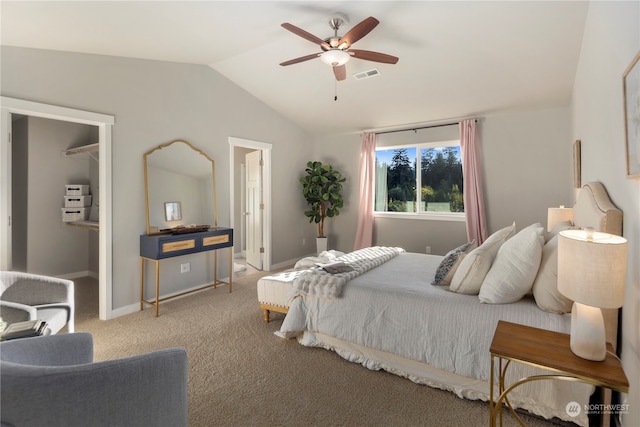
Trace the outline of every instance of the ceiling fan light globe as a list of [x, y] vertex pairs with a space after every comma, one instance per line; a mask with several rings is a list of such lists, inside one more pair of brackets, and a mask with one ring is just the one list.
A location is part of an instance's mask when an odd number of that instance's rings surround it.
[[336, 49], [332, 49], [321, 54], [320, 57], [323, 62], [329, 65], [334, 66], [338, 66], [346, 64], [350, 58], [350, 54], [345, 51], [340, 50]]

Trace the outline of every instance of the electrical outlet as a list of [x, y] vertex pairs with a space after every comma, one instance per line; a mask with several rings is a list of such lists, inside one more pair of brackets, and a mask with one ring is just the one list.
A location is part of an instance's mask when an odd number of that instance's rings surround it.
[[181, 273], [185, 273], [190, 272], [190, 263], [185, 263], [181, 264]]
[[426, 246], [425, 251], [426, 254], [431, 254], [431, 246]]
[[306, 244], [306, 238], [302, 238], [302, 245], [305, 246]]

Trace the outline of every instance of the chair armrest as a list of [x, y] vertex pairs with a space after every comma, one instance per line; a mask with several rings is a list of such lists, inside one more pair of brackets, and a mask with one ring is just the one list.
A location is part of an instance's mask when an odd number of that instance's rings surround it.
[[1, 296], [2, 300], [30, 305], [34, 305], [54, 303], [63, 303], [74, 304], [74, 283], [70, 280], [27, 273], [2, 271], [0, 274], [4, 290]]
[[[0, 395], [2, 403], [2, 422], [21, 426], [27, 418], [31, 425], [50, 425], [53, 419], [57, 425], [82, 425], [103, 426], [125, 425], [146, 426], [187, 426], [187, 358], [185, 349], [168, 349], [128, 358], [67, 367], [26, 367], [4, 362], [0, 373], [2, 384]], [[46, 402], [43, 404], [32, 404], [35, 402]]]
[[11, 340], [0, 343], [0, 361], [9, 362], [25, 365], [48, 366], [70, 366], [91, 363], [93, 359], [93, 339], [90, 333], [72, 333], [64, 334]]
[[68, 332], [71, 333], [75, 332], [74, 311], [74, 306], [70, 304], [64, 303], [54, 303], [50, 304], [42, 304], [34, 306], [37, 310], [46, 309], [62, 309], [66, 310], [67, 314], [66, 323], [67, 321]]
[[37, 309], [34, 307], [18, 303], [5, 301], [0, 301], [0, 315], [7, 324], [30, 320], [34, 320], [37, 319]]

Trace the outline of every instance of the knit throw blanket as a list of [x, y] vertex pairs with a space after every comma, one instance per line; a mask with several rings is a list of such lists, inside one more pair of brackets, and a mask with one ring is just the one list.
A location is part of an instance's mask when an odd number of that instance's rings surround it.
[[353, 271], [335, 274], [331, 274], [320, 268], [314, 268], [296, 278], [292, 284], [292, 288], [288, 295], [290, 303], [295, 298], [301, 296], [309, 296], [328, 299], [332, 299], [340, 297], [344, 285], [350, 280], [378, 266], [391, 259], [400, 253], [405, 252], [402, 248], [376, 246], [357, 250], [339, 257], [335, 261], [344, 263], [352, 267]]

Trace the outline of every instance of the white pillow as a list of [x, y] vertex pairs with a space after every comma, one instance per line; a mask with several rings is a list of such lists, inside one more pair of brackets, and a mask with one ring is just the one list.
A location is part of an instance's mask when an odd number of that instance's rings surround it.
[[484, 303], [500, 304], [516, 302], [530, 292], [540, 266], [545, 235], [545, 231], [541, 224], [537, 223], [527, 227], [508, 240], [501, 246], [489, 271], [486, 276], [479, 292], [479, 300]]
[[484, 279], [491, 266], [493, 260], [501, 245], [515, 233], [515, 222], [510, 226], [506, 227], [493, 233], [482, 245], [468, 253], [461, 262], [454, 275], [449, 289], [454, 292], [466, 294], [477, 295]]
[[541, 264], [532, 288], [534, 298], [539, 308], [545, 311], [559, 314], [571, 312], [573, 302], [558, 291], [557, 281], [558, 263], [558, 237], [555, 236], [543, 246]]

